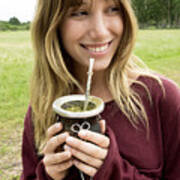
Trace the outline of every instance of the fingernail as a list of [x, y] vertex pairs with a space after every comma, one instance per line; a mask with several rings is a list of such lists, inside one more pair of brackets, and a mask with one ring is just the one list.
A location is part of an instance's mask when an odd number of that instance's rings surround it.
[[73, 142], [73, 138], [71, 137], [67, 137], [66, 142], [70, 142], [69, 143]]
[[60, 135], [61, 137], [61, 138], [65, 139], [67, 137], [67, 133], [64, 133]]
[[61, 127], [61, 123], [56, 123], [56, 128], [60, 128]]
[[67, 157], [71, 157], [71, 155], [70, 151], [66, 151], [65, 153]]
[[79, 134], [81, 137], [85, 137], [87, 135], [87, 131], [83, 130], [82, 129], [79, 133]]
[[66, 145], [64, 145], [64, 149], [68, 151], [70, 151], [70, 147]]

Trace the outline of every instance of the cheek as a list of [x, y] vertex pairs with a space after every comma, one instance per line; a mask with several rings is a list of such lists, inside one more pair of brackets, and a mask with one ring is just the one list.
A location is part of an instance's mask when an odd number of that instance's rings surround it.
[[111, 26], [113, 29], [114, 33], [116, 33], [116, 34], [121, 36], [123, 32], [124, 27], [123, 22], [121, 18], [119, 19], [120, 18], [116, 18], [111, 21]]
[[82, 23], [72, 22], [74, 21], [69, 21], [65, 23], [62, 26], [61, 32], [61, 36], [65, 44], [66, 42], [71, 43], [76, 42], [83, 36], [85, 27]]

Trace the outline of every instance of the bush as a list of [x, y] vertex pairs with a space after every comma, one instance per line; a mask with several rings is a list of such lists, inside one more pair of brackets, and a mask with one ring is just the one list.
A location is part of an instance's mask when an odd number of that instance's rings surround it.
[[9, 22], [4, 21], [0, 21], [0, 31], [6, 31], [10, 30], [10, 31], [25, 30], [29, 30], [30, 28], [30, 22], [19, 24], [20, 25], [13, 24]]

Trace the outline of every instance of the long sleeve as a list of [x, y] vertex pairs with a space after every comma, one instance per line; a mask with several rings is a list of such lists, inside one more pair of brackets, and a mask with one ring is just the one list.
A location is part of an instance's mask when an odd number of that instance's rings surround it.
[[124, 179], [133, 180], [160, 180], [160, 177], [153, 177], [153, 173], [152, 175], [151, 172], [147, 172], [147, 174], [146, 175], [131, 164], [120, 155], [118, 145], [117, 145], [115, 136], [112, 130], [108, 127], [107, 133], [110, 138], [110, 142], [111, 141], [109, 150], [108, 154], [104, 163], [100, 169], [95, 176], [93, 180], [102, 180], [100, 179], [107, 180], [112, 180], [110, 179], [117, 180], [126, 180]]
[[21, 176], [21, 180], [51, 180], [51, 178], [46, 174], [43, 163], [40, 157], [37, 156], [34, 144], [34, 138], [32, 125], [31, 118], [31, 108], [29, 107], [28, 111], [25, 118], [24, 125], [23, 139], [22, 146], [22, 153], [23, 171]]
[[162, 99], [161, 97], [160, 106], [160, 115], [162, 123], [163, 136], [164, 148], [164, 162], [165, 160], [164, 169], [164, 179], [173, 180], [179, 180], [180, 178], [180, 89], [170, 80], [164, 80], [163, 83], [164, 83], [165, 91], [165, 95]]

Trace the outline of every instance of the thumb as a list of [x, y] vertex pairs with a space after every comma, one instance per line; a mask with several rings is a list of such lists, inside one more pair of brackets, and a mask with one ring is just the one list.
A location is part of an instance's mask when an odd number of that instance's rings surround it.
[[105, 119], [104, 121], [103, 119], [99, 121], [101, 132], [103, 135], [105, 133], [106, 129], [106, 124]]

